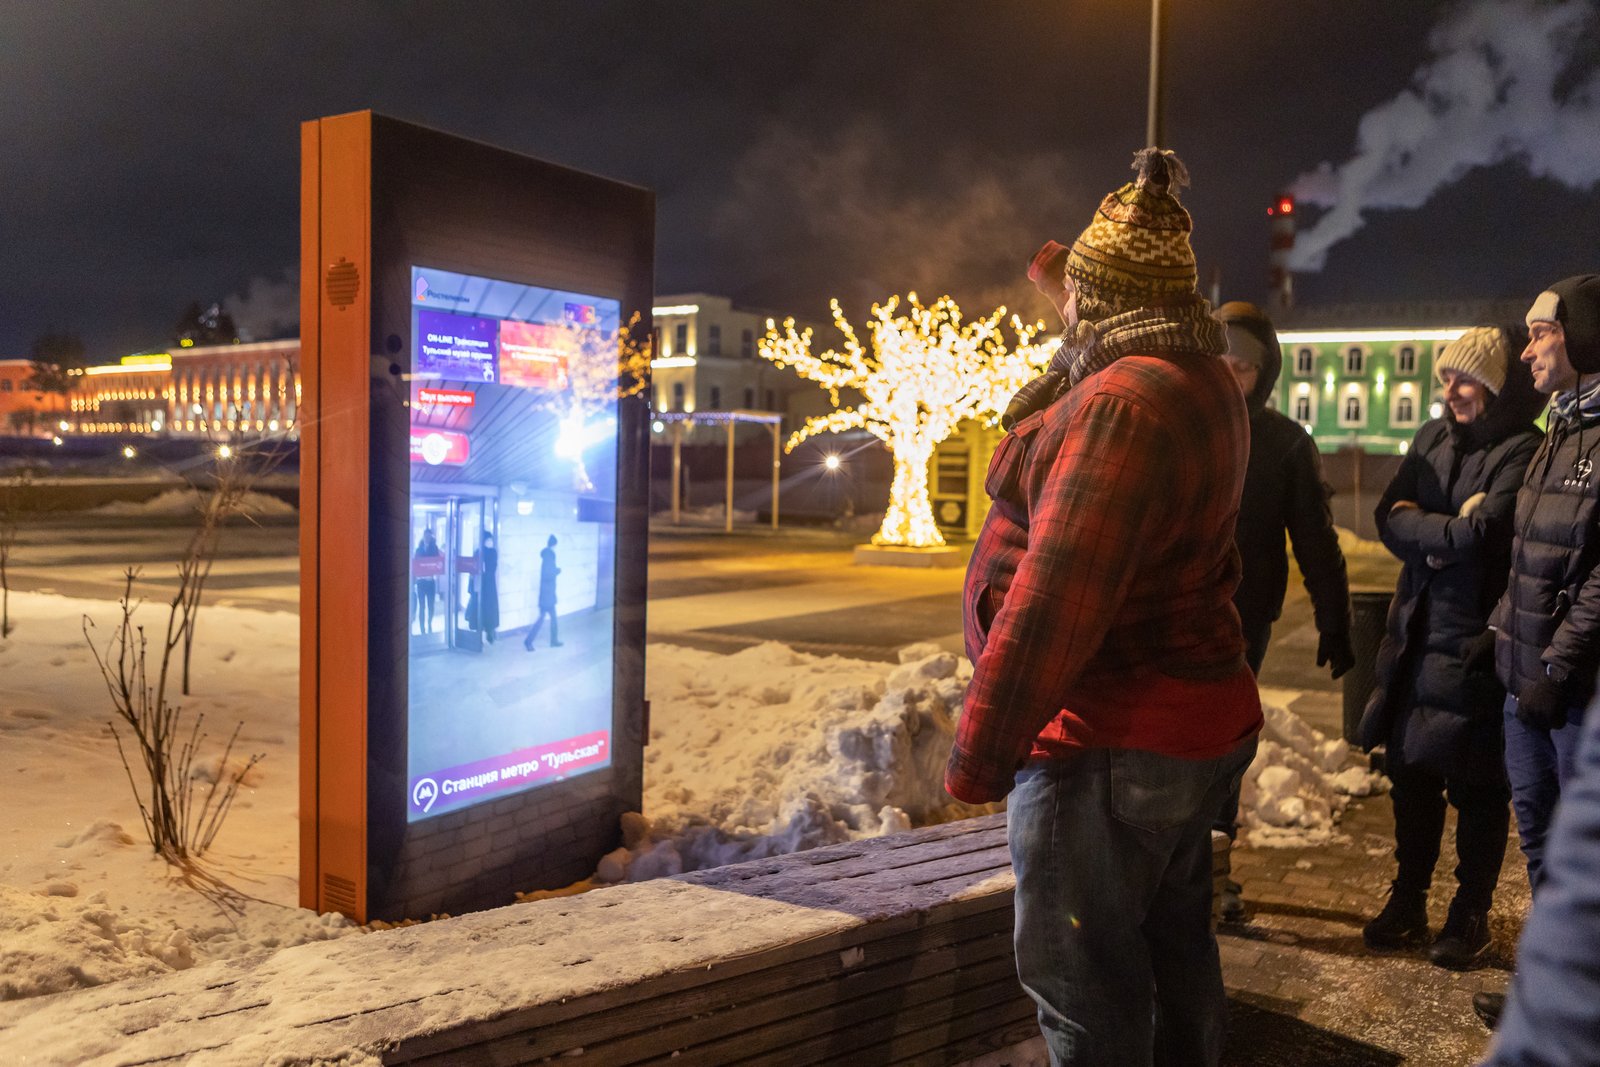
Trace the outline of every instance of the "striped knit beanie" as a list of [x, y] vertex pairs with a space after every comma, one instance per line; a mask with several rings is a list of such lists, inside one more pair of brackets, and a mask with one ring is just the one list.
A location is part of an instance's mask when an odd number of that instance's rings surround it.
[[1511, 354], [1509, 344], [1503, 332], [1496, 327], [1473, 327], [1445, 347], [1435, 362], [1434, 371], [1440, 383], [1444, 383], [1444, 370], [1452, 369], [1476, 379], [1497, 395], [1503, 390]]
[[1197, 266], [1189, 240], [1193, 222], [1175, 194], [1188, 183], [1188, 172], [1174, 152], [1148, 147], [1135, 154], [1136, 179], [1104, 198], [1093, 220], [1072, 245], [1065, 268], [1079, 291], [1079, 311], [1082, 318], [1092, 323], [1145, 307], [1160, 306], [1173, 299], [1197, 294]]

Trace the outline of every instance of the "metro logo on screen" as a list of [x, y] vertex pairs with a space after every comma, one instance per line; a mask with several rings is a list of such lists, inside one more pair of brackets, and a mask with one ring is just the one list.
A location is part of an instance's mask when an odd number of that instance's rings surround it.
[[446, 465], [458, 466], [466, 464], [470, 457], [470, 441], [466, 434], [423, 427], [412, 426], [410, 433], [410, 458], [413, 463], [422, 462], [433, 466]]

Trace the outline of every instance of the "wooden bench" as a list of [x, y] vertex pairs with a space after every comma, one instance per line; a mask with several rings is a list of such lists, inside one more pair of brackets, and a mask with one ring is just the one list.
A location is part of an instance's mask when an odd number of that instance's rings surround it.
[[1016, 982], [1011, 938], [1013, 885], [1002, 814], [901, 834], [344, 939], [8, 1006], [0, 1023], [0, 1062], [123, 1064], [302, 1062], [337, 1059], [415, 1065], [536, 1063], [571, 1056], [589, 1065], [950, 1065], [1035, 1035], [1032, 1004]]

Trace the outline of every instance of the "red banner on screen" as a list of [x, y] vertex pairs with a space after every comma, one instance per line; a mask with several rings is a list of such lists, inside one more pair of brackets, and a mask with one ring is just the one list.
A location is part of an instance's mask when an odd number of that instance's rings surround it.
[[410, 458], [413, 463], [425, 463], [432, 466], [445, 465], [459, 466], [465, 464], [470, 456], [470, 442], [467, 435], [456, 432], [413, 426], [410, 431]]
[[463, 391], [428, 388], [420, 388], [417, 399], [419, 404], [449, 407], [474, 407], [476, 394], [470, 391]]
[[561, 390], [567, 387], [567, 355], [574, 350], [574, 339], [571, 330], [561, 325], [506, 321], [501, 321], [499, 339], [501, 362], [501, 384], [527, 388]]

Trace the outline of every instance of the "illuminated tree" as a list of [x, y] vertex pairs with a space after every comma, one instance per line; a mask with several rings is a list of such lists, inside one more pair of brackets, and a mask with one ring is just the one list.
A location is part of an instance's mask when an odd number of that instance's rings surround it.
[[[797, 331], [793, 318], [785, 321], [782, 332], [771, 319], [761, 345], [762, 356], [826, 388], [836, 411], [808, 420], [786, 443], [789, 450], [812, 435], [863, 428], [884, 442], [893, 454], [894, 475], [888, 508], [873, 544], [934, 548], [945, 543], [933, 519], [928, 490], [929, 465], [935, 448], [966, 419], [995, 420], [1018, 387], [1048, 361], [1048, 348], [1031, 343], [1043, 324], [1028, 326], [1013, 318], [1017, 346], [1007, 347], [998, 327], [1007, 309], [999, 308], [984, 318], [963, 322], [959, 307], [947, 296], [926, 307], [910, 292], [902, 314], [899, 296], [872, 308], [869, 351], [861, 342], [836, 300], [831, 302], [834, 319], [845, 340], [843, 348], [814, 353], [811, 330]], [[841, 389], [859, 390], [863, 402], [851, 408], [839, 408]]]
[[557, 454], [574, 462], [574, 487], [580, 492], [591, 492], [594, 488], [583, 458], [584, 451], [597, 441], [609, 438], [614, 433], [616, 404], [622, 399], [636, 395], [648, 385], [652, 348], [650, 332], [635, 336], [640, 320], [638, 312], [614, 334], [574, 328], [566, 333], [570, 346], [565, 362], [566, 388], [551, 395], [549, 407], [560, 416], [560, 432], [556, 447]]

